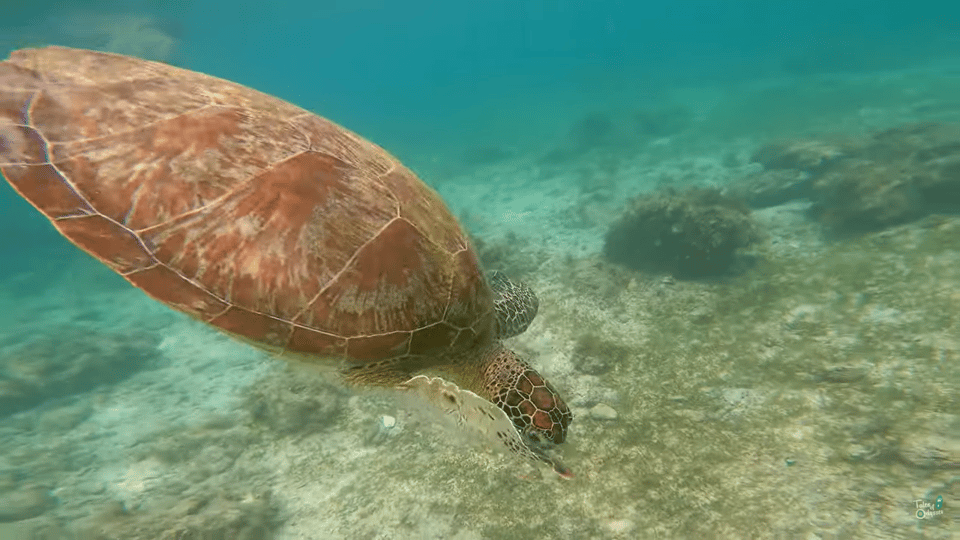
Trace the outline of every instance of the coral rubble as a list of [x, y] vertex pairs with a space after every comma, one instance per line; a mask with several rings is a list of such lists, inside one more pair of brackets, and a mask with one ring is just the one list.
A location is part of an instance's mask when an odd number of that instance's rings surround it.
[[604, 255], [612, 261], [635, 269], [670, 272], [681, 278], [698, 278], [728, 273], [733, 269], [738, 249], [745, 247], [755, 240], [757, 234], [750, 218], [750, 211], [743, 202], [710, 189], [693, 189], [679, 193], [668, 189], [641, 196], [632, 201], [623, 215], [611, 227], [606, 235]]
[[832, 143], [814, 139], [765, 144], [754, 153], [752, 161], [761, 165], [763, 170], [734, 182], [726, 192], [745, 198], [751, 207], [764, 207], [781, 204], [793, 199], [808, 198], [813, 202], [812, 215], [838, 233], [852, 233], [878, 230], [940, 212], [960, 211], [960, 125], [925, 122], [906, 124], [839, 143]]

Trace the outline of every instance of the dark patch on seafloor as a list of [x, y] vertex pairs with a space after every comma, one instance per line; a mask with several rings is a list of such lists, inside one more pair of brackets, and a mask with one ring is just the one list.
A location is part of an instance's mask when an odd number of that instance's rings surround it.
[[0, 349], [0, 418], [37, 406], [47, 400], [85, 393], [101, 385], [114, 384], [145, 368], [157, 355], [158, 335], [150, 332], [116, 333], [92, 333], [87, 329], [71, 326], [65, 326], [18, 345], [9, 345]]
[[691, 189], [680, 192], [668, 188], [639, 196], [630, 202], [626, 210], [607, 232], [603, 254], [611, 261], [636, 270], [671, 273], [679, 278], [692, 279], [723, 275], [736, 271], [737, 252], [755, 241], [759, 233], [751, 219], [749, 208], [739, 200], [711, 189]]
[[858, 137], [825, 136], [821, 138], [774, 142], [761, 146], [752, 157], [764, 170], [733, 182], [726, 191], [747, 201], [751, 207], [760, 208], [781, 204], [795, 199], [806, 198], [812, 200], [811, 215], [839, 236], [878, 230], [919, 219], [931, 214], [960, 212], [960, 125], [944, 123], [923, 122], [906, 124]]

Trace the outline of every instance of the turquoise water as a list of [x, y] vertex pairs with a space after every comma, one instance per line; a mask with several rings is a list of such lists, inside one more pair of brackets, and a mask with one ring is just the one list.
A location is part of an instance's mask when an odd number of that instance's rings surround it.
[[[960, 98], [960, 7], [946, 2], [592, 2], [316, 2], [110, 1], [62, 3], [43, 1], [5, 5], [0, 25], [0, 57], [24, 46], [61, 45], [137, 56], [224, 78], [282, 98], [355, 131], [395, 155], [438, 192], [474, 240], [483, 266], [526, 281], [539, 296], [539, 314], [530, 329], [507, 344], [534, 364], [565, 399], [576, 417], [558, 455], [574, 474], [570, 482], [485, 440], [427, 420], [430, 415], [389, 392], [347, 389], [328, 374], [290, 366], [156, 303], [72, 245], [4, 181], [0, 193], [0, 538], [317, 538], [958, 538], [960, 521]], [[0, 72], [0, 108], [19, 90]], [[0, 169], [12, 146], [0, 115]]]

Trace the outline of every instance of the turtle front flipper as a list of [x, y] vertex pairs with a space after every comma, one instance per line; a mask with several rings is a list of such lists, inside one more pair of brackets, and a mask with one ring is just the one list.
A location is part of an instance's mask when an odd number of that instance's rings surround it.
[[573, 478], [573, 473], [559, 459], [551, 455], [548, 448], [540, 444], [533, 444], [521, 435], [505, 411], [472, 391], [464, 389], [440, 377], [433, 377], [418, 375], [402, 383], [399, 388], [413, 392], [422, 400], [430, 404], [446, 418], [452, 420], [460, 430], [468, 430], [478, 436], [489, 444], [498, 445], [522, 456], [549, 464], [554, 471], [563, 478]]
[[492, 289], [495, 295], [494, 303], [500, 340], [518, 335], [527, 329], [537, 314], [539, 302], [534, 292], [522, 282], [511, 280], [499, 271], [493, 271], [488, 277]]

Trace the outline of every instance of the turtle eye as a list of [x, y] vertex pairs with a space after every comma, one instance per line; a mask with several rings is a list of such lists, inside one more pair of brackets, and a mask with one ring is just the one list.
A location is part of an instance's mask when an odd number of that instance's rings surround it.
[[527, 426], [521, 433], [526, 440], [527, 443], [533, 445], [543, 445], [541, 438], [536, 429], [531, 426]]

